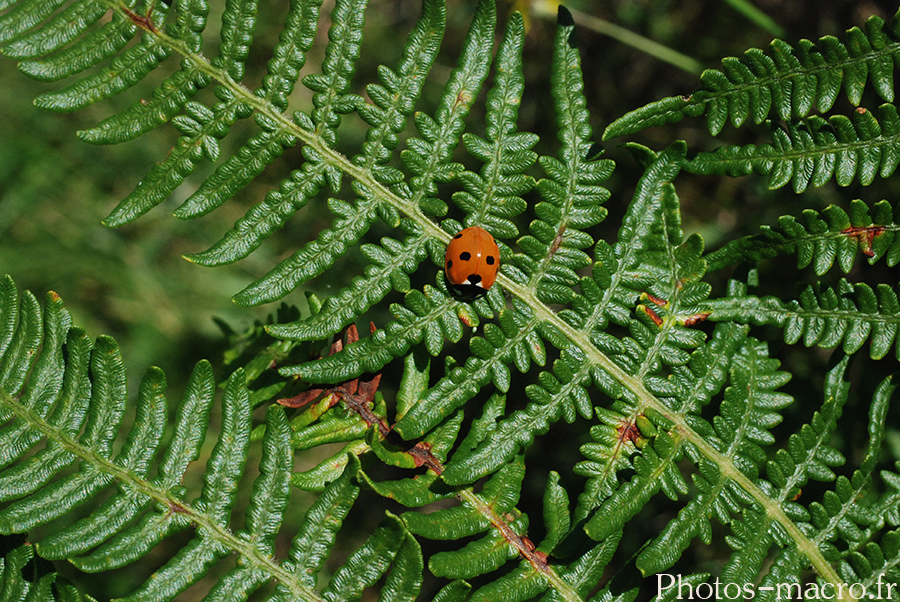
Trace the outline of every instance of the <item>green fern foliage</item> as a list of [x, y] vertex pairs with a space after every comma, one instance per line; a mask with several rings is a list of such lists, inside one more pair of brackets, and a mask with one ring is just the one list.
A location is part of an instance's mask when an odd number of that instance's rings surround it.
[[706, 256], [707, 266], [716, 270], [737, 262], [750, 260], [757, 261], [785, 254], [796, 254], [798, 269], [811, 267], [817, 276], [821, 276], [830, 270], [836, 262], [844, 273], [850, 272], [859, 253], [863, 254], [871, 265], [883, 259], [890, 268], [900, 262], [900, 237], [896, 236], [895, 213], [900, 214], [884, 199], [870, 207], [858, 198], [850, 202], [849, 211], [833, 205], [820, 212], [805, 210], [799, 219], [789, 216], [782, 216], [775, 227], [763, 226], [759, 234], [733, 241]]
[[[887, 23], [875, 15], [867, 20], [864, 29], [854, 27], [846, 31], [846, 42], [832, 36], [823, 36], [817, 44], [805, 39], [794, 45], [775, 39], [767, 50], [750, 49], [740, 58], [730, 57], [722, 60], [722, 70], [708, 69], [701, 76], [701, 87], [690, 95], [666, 98], [630, 112], [606, 127], [604, 139], [632, 134], [649, 127], [676, 123], [687, 117], [705, 116], [710, 134], [719, 135], [728, 122], [737, 129], [749, 122], [758, 125], [767, 123], [773, 142], [759, 145], [724, 146], [710, 152], [699, 153], [684, 168], [695, 173], [739, 176], [754, 173], [768, 176], [768, 186], [773, 189], [790, 184], [798, 194], [810, 186], [822, 186], [833, 178], [842, 187], [856, 181], [868, 186], [876, 176], [889, 177], [900, 164], [894, 139], [900, 125], [894, 103], [894, 55], [900, 42], [900, 22], [896, 17]], [[886, 102], [873, 111], [861, 106], [867, 84]], [[842, 92], [856, 109], [848, 115], [838, 114], [825, 117], [834, 107]]]
[[889, 177], [900, 163], [895, 140], [900, 128], [900, 118], [894, 105], [884, 104], [877, 108], [878, 118], [861, 106], [848, 117], [834, 114], [827, 120], [815, 115], [788, 124], [787, 128], [772, 127], [772, 144], [722, 147], [708, 153], [700, 153], [687, 164], [685, 169], [697, 173], [739, 176], [751, 173], [768, 176], [768, 188], [775, 189], [790, 184], [795, 192], [800, 193], [810, 186], [819, 187], [833, 179], [841, 186], [847, 186], [856, 181], [863, 185], [870, 185], [876, 176]]
[[[635, 109], [606, 128], [603, 139], [705, 115], [710, 133], [765, 124], [774, 141], [697, 153], [677, 139], [658, 151], [631, 141], [623, 146], [642, 170], [630, 197], [615, 190], [614, 164], [595, 140], [572, 14], [560, 8], [548, 74], [555, 142], [541, 139], [524, 124], [526, 19], [517, 12], [500, 22], [493, 0], [479, 1], [450, 69], [437, 68], [449, 19], [443, 1], [423, 0], [420, 17], [396, 46], [396, 59], [364, 80], [367, 3], [361, 0], [275, 2], [283, 17], [272, 21], [259, 0], [124, 0], [0, 0], [0, 49], [33, 78], [70, 82], [37, 98], [39, 107], [73, 111], [137, 88], [145, 96], [78, 135], [86, 142], [114, 145], [171, 124], [178, 133], [173, 146], [105, 220], [110, 227], [129, 223], [175, 195], [178, 219], [198, 219], [242, 198], [287, 156], [294, 162], [249, 210], [236, 209], [234, 227], [189, 260], [207, 268], [246, 259], [292, 221], [306, 237], [233, 297], [240, 306], [260, 305], [306, 288], [308, 314], [284, 307], [269, 321], [232, 336], [222, 383], [207, 360], [196, 364], [178, 401], [168, 400], [164, 372], [149, 367], [132, 394], [117, 343], [77, 328], [53, 292], [41, 303], [5, 277], [0, 283], [0, 532], [28, 538], [0, 560], [0, 586], [10, 599], [82, 599], [50, 570], [22, 571], [31, 560], [67, 562], [90, 574], [156, 561], [155, 571], [124, 600], [173, 600], [192, 587], [210, 600], [556, 601], [635, 600], [652, 577], [684, 564], [693, 547], [716, 546], [715, 577], [688, 566], [680, 581], [697, 589], [715, 579], [729, 592], [804, 584], [833, 588], [900, 581], [900, 487], [889, 415], [897, 383], [887, 356], [900, 357], [900, 304], [896, 282], [877, 279], [900, 262], [900, 204], [857, 200], [769, 220], [758, 232], [707, 251], [702, 235], [688, 232], [678, 189], [683, 173], [763, 177], [768, 188], [870, 185], [899, 166], [893, 73], [900, 21], [870, 18], [863, 29], [792, 45], [780, 40], [703, 73], [698, 91]], [[495, 284], [477, 296], [461, 295], [440, 270], [450, 237], [471, 225], [486, 229], [498, 243], [501, 263]], [[859, 105], [868, 86], [885, 102], [873, 113]], [[843, 94], [855, 108], [849, 115], [828, 115]], [[765, 269], [786, 254], [795, 256], [775, 277]], [[316, 279], [327, 280], [327, 298], [307, 292]], [[599, 236], [610, 211], [621, 220]], [[804, 348], [836, 349], [830, 358]]]
[[824, 36], [815, 43], [805, 39], [794, 45], [781, 40], [774, 40], [767, 51], [753, 49], [746, 51], [741, 58], [730, 57], [722, 60], [722, 70], [707, 69], [701, 76], [702, 87], [689, 96], [668, 98], [641, 108], [617, 120], [608, 126], [604, 134], [604, 139], [630, 134], [648, 127], [674, 123], [684, 118], [706, 115], [708, 128], [711, 134], [718, 135], [727, 122], [738, 128], [749, 120], [758, 125], [768, 119], [787, 121], [808, 116], [813, 109], [822, 114], [832, 109], [842, 89], [851, 105], [859, 106], [866, 84], [870, 84], [883, 100], [889, 103], [894, 101], [893, 72], [893, 56], [900, 41], [900, 22], [895, 18], [888, 23], [874, 15], [866, 21], [864, 30], [856, 27], [847, 30], [845, 42], [833, 36]]
[[[0, 520], [2, 533], [21, 533], [51, 522], [85, 505], [97, 505], [87, 516], [51, 531], [31, 548], [46, 559], [68, 559], [83, 571], [96, 572], [126, 566], [148, 555], [165, 537], [194, 527], [194, 536], [126, 600], [169, 600], [207, 574], [211, 566], [234, 553], [242, 559], [216, 583], [209, 596], [241, 600], [273, 580], [278, 584], [270, 600], [320, 600], [313, 576], [321, 570], [332, 541], [359, 490], [353, 483], [355, 458], [309, 510], [287, 558], [275, 561], [275, 544], [289, 499], [292, 463], [289, 425], [283, 410], [273, 405], [267, 413], [258, 475], [253, 482], [243, 528], [232, 532], [231, 519], [246, 465], [251, 429], [250, 397], [240, 369], [224, 385], [221, 432], [209, 456], [202, 489], [197, 497], [189, 497], [184, 472], [198, 458], [207, 433], [216, 386], [209, 363], [198, 363], [179, 406], [171, 434], [163, 443], [168, 411], [163, 373], [152, 367], [141, 380], [135, 415], [127, 427], [123, 423], [127, 395], [124, 369], [114, 340], [103, 337], [92, 343], [81, 330], [74, 328], [58, 297], [50, 293], [42, 313], [34, 297], [26, 293], [21, 299], [9, 277], [2, 280], [0, 314], [3, 319], [2, 365], [8, 367], [0, 390], [7, 422], [2, 431], [6, 451], [0, 485], [5, 503]], [[390, 517], [332, 578], [321, 596], [354, 595], [389, 571], [388, 581], [408, 592], [418, 587], [421, 576], [421, 552], [400, 521]], [[123, 428], [128, 434], [123, 446], [114, 452], [113, 443]], [[45, 590], [52, 578], [48, 575], [39, 586]], [[12, 554], [6, 560], [14, 563], [19, 556]]]
[[[792, 398], [776, 390], [790, 378], [788, 374], [777, 371], [777, 361], [768, 358], [764, 345], [744, 345], [734, 358], [730, 376], [731, 386], [727, 387], [716, 421], [711, 425], [703, 425], [706, 432], [715, 431], [720, 452], [734, 458], [737, 469], [753, 478], [758, 473], [754, 467], [765, 455], [761, 446], [775, 439], [767, 432], [780, 421], [779, 411], [791, 403]], [[660, 535], [641, 552], [636, 561], [637, 566], [647, 574], [660, 572], [672, 566], [694, 536], [709, 542], [712, 536], [709, 518], [714, 516], [721, 522], [731, 522], [730, 514], [742, 506], [740, 499], [716, 466], [701, 460], [694, 482], [700, 492], [682, 508], [678, 517], [669, 523]], [[694, 428], [699, 428], [703, 424], [697, 421]]]
[[[749, 295], [742, 300], [739, 319], [758, 324], [773, 324], [783, 329], [785, 341], [792, 344], [802, 341], [806, 346], [817, 345], [826, 348], [834, 348], [841, 345], [845, 353], [856, 353], [867, 343], [870, 356], [875, 359], [884, 358], [894, 346], [900, 358], [900, 348], [897, 344], [898, 322], [900, 307], [896, 289], [881, 283], [874, 288], [864, 283], [853, 284], [843, 278], [836, 287], [807, 287], [793, 300], [785, 302], [772, 297], [755, 298]], [[735, 319], [734, 306], [726, 299], [709, 304], [712, 319]]]

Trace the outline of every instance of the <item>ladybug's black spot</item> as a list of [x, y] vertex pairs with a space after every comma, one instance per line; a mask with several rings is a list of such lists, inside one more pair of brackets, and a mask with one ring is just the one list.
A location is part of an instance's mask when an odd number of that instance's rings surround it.
[[489, 256], [486, 257], [486, 263], [489, 265], [494, 265], [495, 263], [495, 259], [494, 257], [489, 255]]
[[474, 285], [478, 285], [481, 281], [482, 279], [480, 275], [476, 274], [472, 274], [468, 276], [468, 280], [469, 284]]
[[471, 254], [467, 251], [463, 251], [459, 256], [460, 260], [465, 261], [469, 261], [471, 258]]
[[446, 263], [446, 269], [448, 269], [449, 270], [452, 266], [453, 264], [452, 260], [448, 260]]
[[453, 237], [454, 240], [462, 237], [462, 233], [461, 232], [459, 233]]

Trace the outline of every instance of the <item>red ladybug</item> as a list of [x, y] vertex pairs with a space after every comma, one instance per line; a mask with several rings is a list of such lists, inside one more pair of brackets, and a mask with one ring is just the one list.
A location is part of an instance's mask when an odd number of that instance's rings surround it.
[[445, 257], [445, 271], [448, 281], [462, 292], [471, 293], [478, 293], [483, 292], [490, 288], [495, 281], [500, 264], [498, 247], [493, 237], [485, 230], [477, 226], [463, 229], [449, 243]]

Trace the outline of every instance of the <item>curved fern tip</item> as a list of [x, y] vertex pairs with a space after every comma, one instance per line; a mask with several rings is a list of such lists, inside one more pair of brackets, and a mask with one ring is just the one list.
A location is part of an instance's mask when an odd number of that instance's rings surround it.
[[559, 27], [567, 28], [568, 27], [573, 27], [575, 23], [572, 13], [563, 5], [560, 3], [558, 6], [557, 19], [557, 23]]
[[124, 202], [116, 206], [105, 218], [101, 220], [101, 224], [110, 228], [117, 228], [129, 224], [140, 216], [140, 214], [135, 214], [131, 208], [124, 206]]

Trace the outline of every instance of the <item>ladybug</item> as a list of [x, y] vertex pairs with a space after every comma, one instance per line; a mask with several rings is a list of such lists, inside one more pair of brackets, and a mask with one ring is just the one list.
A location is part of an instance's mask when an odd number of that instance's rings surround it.
[[485, 230], [477, 226], [463, 229], [449, 243], [445, 257], [445, 273], [448, 281], [459, 291], [466, 294], [479, 294], [489, 289], [495, 281], [500, 264], [498, 247], [493, 237]]

